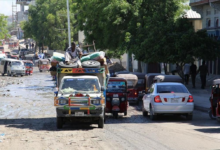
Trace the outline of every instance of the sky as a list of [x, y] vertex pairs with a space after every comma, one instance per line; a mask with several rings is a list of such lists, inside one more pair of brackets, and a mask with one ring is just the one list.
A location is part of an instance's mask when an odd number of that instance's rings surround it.
[[[3, 14], [7, 16], [11, 16], [12, 14], [12, 1], [14, 5], [16, 4], [16, 0], [0, 0], [0, 14]], [[17, 5], [17, 11], [20, 11], [20, 5]], [[25, 9], [26, 11], [28, 8], [28, 6], [26, 6]]]

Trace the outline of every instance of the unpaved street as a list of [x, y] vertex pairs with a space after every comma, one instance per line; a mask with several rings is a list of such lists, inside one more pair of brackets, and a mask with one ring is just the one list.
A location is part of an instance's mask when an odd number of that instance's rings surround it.
[[85, 124], [80, 124], [68, 122], [61, 131], [56, 129], [56, 115], [55, 108], [53, 105], [53, 95], [54, 83], [51, 79], [50, 74], [47, 72], [40, 73], [36, 67], [33, 76], [15, 77], [0, 76], [0, 150], [13, 150], [17, 149], [28, 150], [48, 150], [46, 149], [58, 150], [81, 149], [79, 150], [98, 149], [102, 150], [105, 149], [113, 150], [111, 149], [129, 149], [164, 150], [168, 149], [177, 150], [208, 150], [220, 149], [220, 123], [215, 120], [210, 120], [207, 113], [205, 113], [198, 111], [194, 111], [194, 119], [191, 121], [187, 121], [184, 117], [174, 116], [165, 116], [160, 118], [156, 121], [150, 121], [150, 119], [142, 116], [141, 106], [130, 106], [126, 117], [121, 115], [118, 119], [114, 119], [109, 113], [104, 129], [99, 129], [96, 124], [91, 125]]

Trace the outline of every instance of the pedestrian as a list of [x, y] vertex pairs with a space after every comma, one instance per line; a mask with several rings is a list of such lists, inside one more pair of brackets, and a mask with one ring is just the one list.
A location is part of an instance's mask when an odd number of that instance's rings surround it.
[[76, 47], [76, 45], [73, 41], [71, 44], [71, 48], [70, 46], [66, 51], [65, 56], [65, 62], [68, 66], [70, 63], [71, 62], [76, 62], [79, 66], [79, 68], [81, 68], [81, 64], [80, 60], [82, 55], [82, 50], [78, 47]]
[[181, 68], [177, 62], [176, 64], [176, 69], [172, 71], [172, 75], [176, 75], [174, 74], [177, 73], [181, 70]]
[[208, 74], [209, 75], [208, 71], [208, 67], [206, 66], [205, 61], [203, 61], [201, 66], [199, 68], [197, 72], [198, 74], [200, 71], [201, 84], [202, 82], [201, 88], [204, 89], [206, 85], [206, 75]]
[[186, 85], [188, 85], [189, 78], [190, 70], [190, 64], [186, 63], [184, 66], [184, 70], [183, 70], [185, 82]]
[[32, 43], [32, 50], [34, 47], [34, 43]]
[[195, 88], [195, 80], [197, 72], [197, 66], [193, 63], [195, 62], [192, 62], [190, 68], [190, 73], [192, 81], [193, 88]]

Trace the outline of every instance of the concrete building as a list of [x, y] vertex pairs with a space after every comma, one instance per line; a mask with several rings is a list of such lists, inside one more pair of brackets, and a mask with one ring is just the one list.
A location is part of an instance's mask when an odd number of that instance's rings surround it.
[[[217, 40], [220, 40], [220, 33], [219, 35], [220, 30], [220, 26], [219, 22], [220, 16], [220, 0], [190, 0], [190, 3], [191, 9], [195, 11], [201, 15], [202, 21], [202, 29], [206, 29], [209, 36]], [[208, 64], [210, 74], [220, 74], [220, 59], [215, 60], [217, 61], [209, 61]]]

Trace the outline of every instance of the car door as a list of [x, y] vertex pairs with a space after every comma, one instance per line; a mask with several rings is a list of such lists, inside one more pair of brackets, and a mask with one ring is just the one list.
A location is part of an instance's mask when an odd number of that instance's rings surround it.
[[145, 93], [144, 100], [144, 104], [145, 110], [149, 111], [149, 107], [152, 95], [152, 94], [154, 91], [154, 87], [155, 87], [153, 83], [146, 94]]

